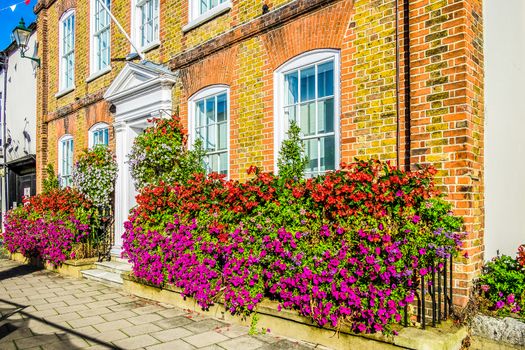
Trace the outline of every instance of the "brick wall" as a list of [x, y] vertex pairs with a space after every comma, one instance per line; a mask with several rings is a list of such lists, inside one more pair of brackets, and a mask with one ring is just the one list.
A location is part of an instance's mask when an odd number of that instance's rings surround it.
[[[230, 173], [233, 178], [246, 179], [246, 168], [254, 164], [270, 172], [274, 165], [274, 71], [293, 57], [314, 49], [337, 49], [341, 55], [341, 113], [340, 117], [341, 161], [348, 162], [357, 157], [396, 161], [398, 148], [402, 166], [415, 168], [422, 164], [433, 164], [439, 171], [437, 181], [454, 204], [456, 213], [464, 216], [468, 235], [466, 246], [470, 256], [456, 263], [455, 303], [464, 305], [472, 278], [479, 272], [483, 256], [483, 68], [481, 0], [399, 0], [400, 42], [400, 109], [398, 130], [396, 83], [395, 0], [233, 0], [233, 9], [187, 32], [182, 31], [188, 20], [187, 0], [161, 0], [161, 45], [145, 54], [147, 59], [167, 65], [181, 74], [173, 90], [173, 104], [187, 126], [188, 99], [199, 90], [216, 83], [230, 86], [230, 156]], [[131, 47], [113, 24], [112, 29], [112, 71], [88, 84], [85, 80], [89, 75], [89, 1], [43, 0], [39, 4], [39, 37], [48, 39], [40, 48], [44, 66], [39, 75], [39, 129], [42, 137], [39, 141], [39, 167], [48, 162], [56, 162], [57, 139], [66, 132], [75, 134], [77, 152], [87, 141], [87, 129], [97, 121], [112, 121], [102, 95], [124, 64], [121, 59], [128, 54]], [[75, 5], [77, 10], [76, 71], [76, 90], [58, 99], [54, 96], [58, 89], [58, 19], [65, 8]], [[114, 0], [112, 6], [114, 14], [129, 31], [131, 23], [129, 1]], [[270, 12], [262, 16], [262, 5], [267, 3]], [[40, 32], [46, 27], [46, 37]]]

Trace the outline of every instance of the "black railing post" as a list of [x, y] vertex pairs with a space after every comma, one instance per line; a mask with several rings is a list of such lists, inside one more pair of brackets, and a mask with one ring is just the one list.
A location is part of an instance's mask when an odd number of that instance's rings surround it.
[[452, 313], [453, 295], [453, 283], [452, 279], [453, 275], [453, 259], [451, 255], [450, 260], [450, 277], [449, 281], [450, 285], [449, 286], [449, 309], [448, 311], [450, 316]]
[[430, 289], [431, 294], [432, 308], [431, 312], [432, 316], [432, 326], [435, 327], [436, 325], [436, 302], [435, 283], [435, 267], [433, 262], [432, 265], [432, 272], [431, 291]]
[[421, 321], [422, 329], [425, 329], [426, 327], [426, 316], [425, 297], [425, 280], [424, 275], [421, 275]]
[[442, 317], [442, 309], [441, 305], [442, 291], [442, 285], [441, 270], [438, 265], [437, 277], [438, 281], [437, 290], [438, 288], [438, 311], [437, 309], [438, 315], [438, 323], [441, 323]]
[[447, 319], [448, 315], [448, 311], [447, 292], [447, 264], [448, 262], [446, 258], [445, 257], [444, 266], [444, 271], [443, 273], [444, 277], [444, 281], [443, 285], [444, 289], [443, 294], [444, 292], [444, 319]]

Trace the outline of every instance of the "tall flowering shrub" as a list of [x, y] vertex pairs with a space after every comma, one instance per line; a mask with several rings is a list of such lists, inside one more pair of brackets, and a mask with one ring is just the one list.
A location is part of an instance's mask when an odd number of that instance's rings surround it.
[[111, 206], [115, 183], [117, 176], [117, 165], [115, 156], [111, 150], [107, 147], [102, 145], [98, 145], [93, 148], [85, 151], [81, 154], [78, 160], [75, 164], [72, 175], [73, 185], [82, 193], [97, 207], [107, 207]]
[[143, 133], [137, 136], [134, 142], [131, 152], [128, 156], [131, 173], [137, 188], [142, 188], [150, 184], [157, 184], [162, 181], [168, 182], [179, 181], [185, 181], [195, 172], [203, 173], [204, 169], [202, 165], [202, 161], [204, 153], [200, 144], [198, 141], [192, 150], [188, 150], [187, 139], [187, 135], [183, 128], [179, 118], [176, 115], [169, 119], [150, 119], [151, 126], [145, 129]]
[[5, 229], [3, 233], [4, 244], [11, 253], [18, 252], [29, 258], [39, 258], [58, 266], [67, 259], [74, 258], [78, 254], [85, 254], [84, 250], [74, 248], [89, 241], [95, 233], [93, 228], [97, 227], [98, 221], [97, 213], [90, 200], [76, 190], [69, 188], [63, 189], [52, 189], [46, 193], [41, 194], [25, 199], [24, 205], [7, 212], [5, 219]]
[[242, 183], [213, 174], [207, 176], [197, 174], [184, 182], [161, 183], [145, 187], [137, 197], [138, 206], [132, 211], [124, 236], [124, 251], [133, 266], [134, 275], [156, 285], [172, 284], [181, 288], [184, 295], [193, 297], [205, 309], [222, 297], [231, 314], [250, 314], [265, 297], [278, 301], [281, 308], [297, 310], [301, 315], [310, 316], [317, 324], [335, 326], [348, 325], [356, 332], [390, 332], [391, 324], [401, 319], [404, 306], [413, 300], [420, 276], [443, 267], [444, 259], [459, 253], [461, 244], [461, 219], [452, 215], [449, 205], [441, 199], [433, 183], [434, 169], [405, 172], [378, 161], [361, 161], [347, 165], [341, 170], [311, 179], [286, 179], [251, 168], [252, 179]]

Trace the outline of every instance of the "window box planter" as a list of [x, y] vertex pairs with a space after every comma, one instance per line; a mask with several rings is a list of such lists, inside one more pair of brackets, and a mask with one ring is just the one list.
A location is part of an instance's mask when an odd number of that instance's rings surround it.
[[[278, 311], [277, 307], [278, 303], [266, 299], [261, 302], [257, 309], [258, 322], [255, 330], [268, 329], [274, 334], [320, 344], [334, 349], [343, 350], [401, 349], [460, 349], [463, 341], [467, 335], [467, 330], [463, 327], [459, 328], [446, 321], [441, 327], [424, 330], [413, 328], [399, 328], [399, 336], [389, 337], [380, 334], [370, 335], [356, 335], [343, 327], [338, 333], [333, 329], [327, 327], [323, 328], [317, 326], [308, 318], [304, 317], [293, 311], [287, 310]], [[222, 303], [218, 302], [207, 311], [203, 311], [192, 298], [182, 296], [179, 289], [168, 285], [159, 288], [135, 277], [129, 273], [122, 274], [124, 291], [139, 297], [170, 304], [181, 308], [190, 310], [227, 321], [231, 323], [250, 327], [252, 317], [233, 316], [225, 309]]]
[[82, 278], [81, 271], [90, 269], [94, 268], [97, 258], [89, 258], [83, 259], [67, 260], [60, 266], [54, 266], [50, 263], [44, 262], [40, 259], [27, 258], [20, 253], [13, 253], [10, 255], [10, 259], [21, 263], [30, 265], [41, 268], [61, 274], [61, 275], [76, 278]]

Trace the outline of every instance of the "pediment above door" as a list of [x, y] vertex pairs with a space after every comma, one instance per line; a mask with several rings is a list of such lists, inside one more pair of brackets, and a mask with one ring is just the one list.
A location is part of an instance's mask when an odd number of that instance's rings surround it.
[[115, 121], [130, 121], [134, 119], [148, 117], [157, 111], [165, 109], [171, 109], [171, 90], [177, 79], [177, 74], [170, 71], [166, 67], [149, 62], [134, 63], [128, 62], [109, 87], [104, 95], [104, 99], [116, 106]]

